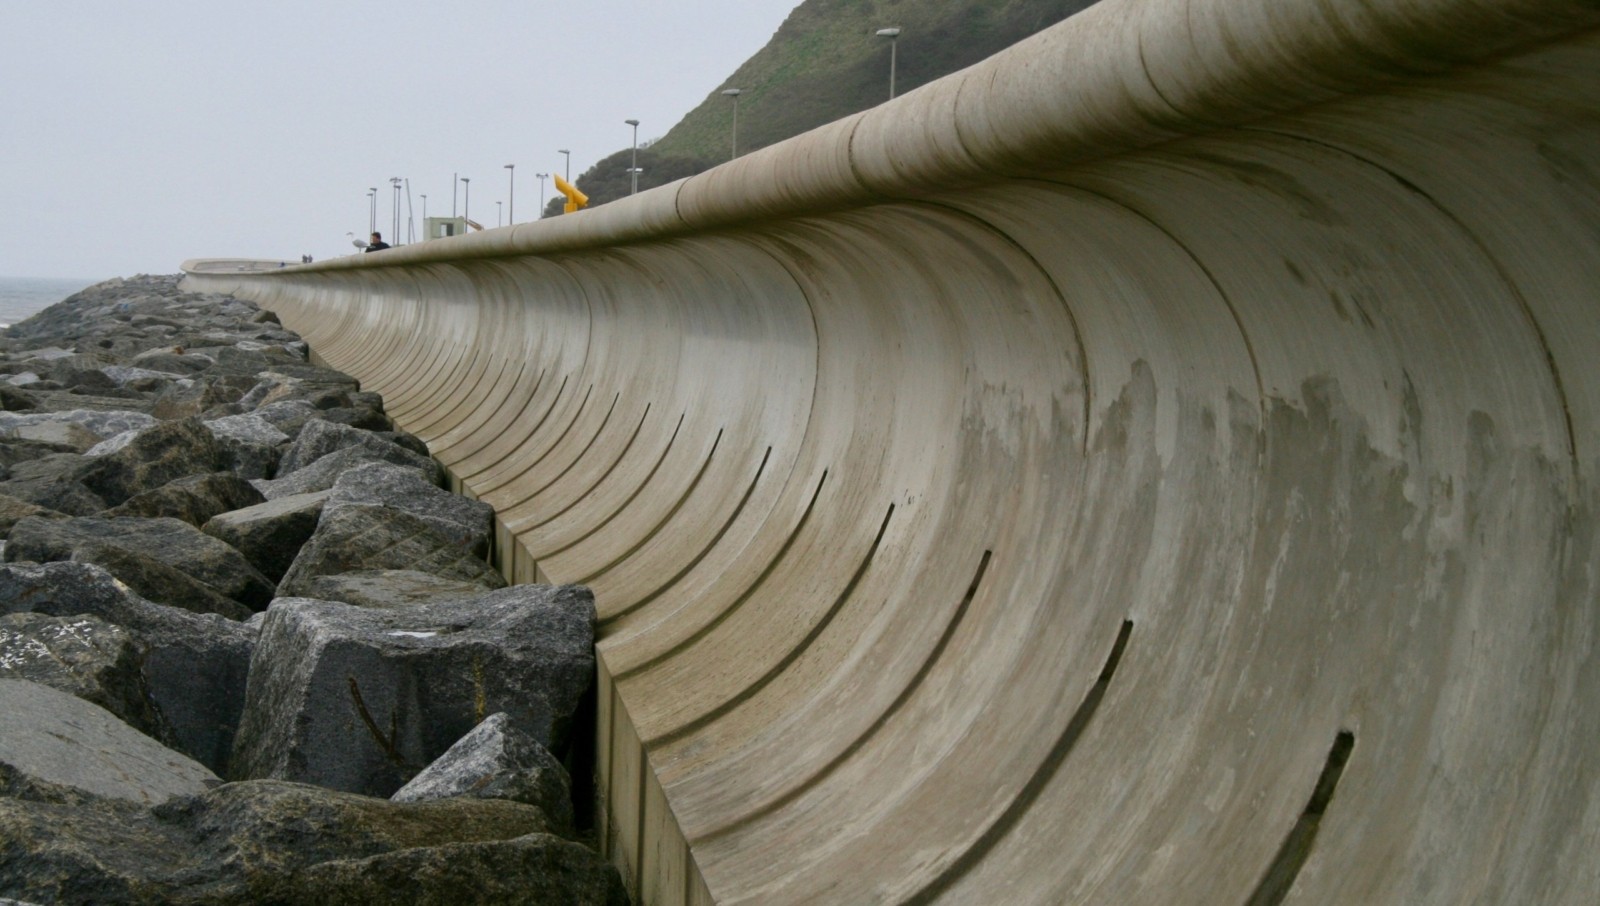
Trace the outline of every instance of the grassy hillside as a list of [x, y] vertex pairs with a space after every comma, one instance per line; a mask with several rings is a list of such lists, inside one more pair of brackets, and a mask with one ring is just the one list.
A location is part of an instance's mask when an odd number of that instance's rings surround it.
[[[706, 99], [651, 147], [640, 150], [641, 190], [705, 170], [729, 158], [732, 103], [719, 92], [725, 88], [739, 87], [739, 152], [747, 153], [888, 100], [890, 40], [874, 36], [879, 28], [899, 26], [896, 92], [901, 94], [979, 61], [1092, 4], [1093, 0], [806, 0], [791, 13], [768, 44], [707, 95]], [[595, 205], [626, 195], [629, 189], [627, 148], [603, 159], [576, 181]], [[546, 212], [560, 212], [559, 197]]]

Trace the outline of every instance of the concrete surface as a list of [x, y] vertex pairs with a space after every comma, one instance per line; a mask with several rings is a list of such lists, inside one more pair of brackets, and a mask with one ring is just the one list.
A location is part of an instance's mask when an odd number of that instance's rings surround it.
[[985, 62], [866, 112], [686, 180], [572, 216], [249, 277], [190, 268], [189, 286], [236, 292], [275, 310], [327, 360], [382, 393], [401, 426], [422, 436], [465, 491], [495, 505], [507, 575], [591, 584], [602, 620], [599, 746], [605, 845], [643, 903], [1590, 903], [1600, 885], [1600, 683], [1596, 472], [1600, 422], [1600, 7], [1586, 0], [1109, 0]]

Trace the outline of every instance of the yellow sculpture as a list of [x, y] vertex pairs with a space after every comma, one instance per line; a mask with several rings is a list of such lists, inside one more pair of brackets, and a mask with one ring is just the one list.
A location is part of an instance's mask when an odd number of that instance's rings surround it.
[[552, 174], [558, 191], [565, 196], [567, 200], [564, 209], [564, 213], [571, 213], [586, 207], [588, 203], [588, 197], [565, 179], [559, 174]]

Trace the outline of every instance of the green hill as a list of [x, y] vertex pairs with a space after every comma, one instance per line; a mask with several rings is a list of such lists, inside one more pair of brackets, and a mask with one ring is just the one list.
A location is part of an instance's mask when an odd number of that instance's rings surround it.
[[[1094, 0], [806, 0], [792, 12], [765, 47], [749, 59], [656, 143], [639, 150], [640, 190], [695, 174], [729, 159], [732, 103], [719, 93], [726, 88], [739, 88], [739, 153], [747, 153], [884, 102], [888, 97], [890, 40], [874, 35], [879, 28], [899, 27], [896, 88], [898, 95], [979, 61], [1091, 5]], [[599, 161], [575, 181], [595, 205], [628, 195], [629, 148]], [[548, 206], [547, 215], [561, 211], [559, 197]]]

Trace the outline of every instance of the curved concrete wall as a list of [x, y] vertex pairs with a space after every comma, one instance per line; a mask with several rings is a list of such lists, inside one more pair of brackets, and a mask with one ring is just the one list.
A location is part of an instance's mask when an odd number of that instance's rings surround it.
[[328, 362], [361, 376], [474, 494], [497, 507], [508, 572], [594, 586], [602, 619], [601, 769], [608, 847], [646, 903], [763, 903], [1590, 903], [1600, 886], [1600, 581], [1596, 483], [1600, 400], [1600, 6], [1577, 0], [1106, 2], [994, 58], [880, 107], [677, 184], [574, 216], [258, 276], [190, 269], [192, 286], [236, 292], [277, 310]]

